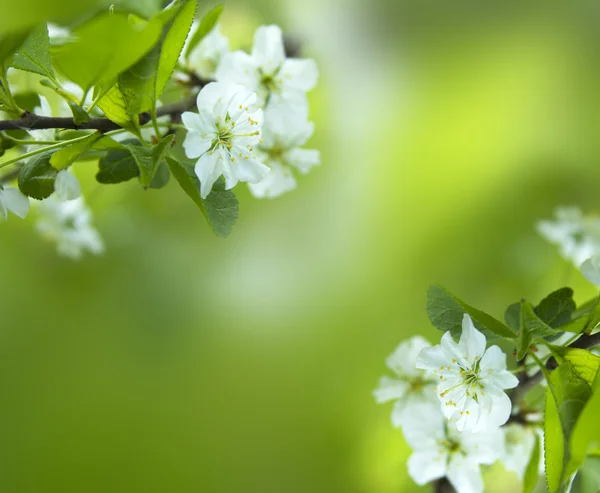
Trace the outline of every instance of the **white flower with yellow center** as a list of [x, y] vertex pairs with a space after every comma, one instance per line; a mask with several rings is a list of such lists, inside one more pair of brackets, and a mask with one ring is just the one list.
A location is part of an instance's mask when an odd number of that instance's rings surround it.
[[271, 169], [270, 173], [258, 184], [250, 184], [249, 188], [255, 198], [274, 198], [294, 189], [297, 185], [293, 170], [306, 174], [316, 165], [320, 164], [320, 154], [318, 150], [301, 148], [313, 134], [314, 128], [313, 123], [300, 119], [295, 115], [286, 112], [269, 110], [266, 114], [265, 123], [263, 127], [263, 140], [257, 147], [256, 152], [261, 161]]
[[386, 366], [396, 374], [395, 378], [384, 376], [380, 379], [378, 388], [373, 393], [377, 402], [382, 403], [397, 399], [392, 412], [392, 422], [395, 427], [403, 426], [406, 416], [414, 412], [415, 406], [427, 404], [435, 406], [436, 412], [439, 407], [434, 388], [436, 384], [435, 380], [427, 376], [425, 371], [415, 368], [415, 360], [422, 349], [431, 346], [428, 341], [419, 336], [415, 336], [410, 339], [401, 343], [392, 354], [386, 358]]
[[[224, 55], [229, 52], [229, 41], [221, 32], [219, 23], [217, 24], [193, 49], [186, 58], [183, 54], [187, 52], [187, 45], [182, 52], [180, 59], [181, 63], [203, 79], [214, 80], [216, 76], [216, 71]], [[195, 27], [192, 28], [192, 32], [196, 31], [199, 24], [195, 22]], [[191, 32], [187, 39], [190, 40], [193, 36]]]
[[241, 84], [258, 95], [258, 102], [259, 106], [265, 106], [269, 103], [276, 105], [281, 104], [303, 110], [307, 106], [306, 93], [315, 87], [318, 77], [318, 71], [315, 61], [311, 59], [302, 59], [286, 58], [285, 54], [282, 31], [277, 25], [260, 26], [255, 33], [254, 42], [251, 54], [239, 51], [226, 54], [222, 59], [216, 73], [217, 81]]
[[480, 466], [492, 464], [502, 455], [503, 445], [503, 434], [500, 428], [481, 433], [459, 432], [453, 424], [445, 421], [439, 409], [430, 406], [414, 407], [411, 413], [407, 415], [403, 429], [406, 440], [413, 450], [413, 454], [409, 457], [407, 465], [409, 474], [417, 484], [422, 485], [446, 476], [457, 493], [483, 493], [483, 485]]
[[202, 198], [206, 198], [212, 189], [213, 184], [222, 174], [225, 178], [227, 189], [232, 189], [238, 182], [259, 183], [268, 174], [269, 168], [260, 162], [254, 154], [254, 148], [260, 143], [261, 137], [260, 129], [263, 122], [263, 110], [255, 108], [256, 95], [239, 85], [220, 83], [210, 83], [201, 90], [197, 99], [199, 113], [185, 112], [182, 116], [182, 120], [188, 132], [183, 144], [187, 158], [198, 159], [195, 168], [195, 173], [200, 181]]
[[511, 412], [511, 402], [504, 390], [518, 386], [518, 379], [506, 369], [506, 356], [498, 346], [492, 346], [486, 350], [486, 337], [475, 328], [470, 317], [465, 313], [462, 323], [462, 333], [458, 345], [452, 338], [450, 332], [444, 333], [440, 345], [423, 349], [417, 359], [416, 367], [428, 370], [430, 375], [436, 377], [438, 382], [436, 391], [442, 405], [442, 411], [448, 420], [454, 418], [459, 431], [467, 430], [480, 431], [489, 430], [502, 425], [508, 420]]
[[6, 220], [8, 217], [8, 210], [22, 219], [26, 217], [30, 207], [29, 199], [21, 193], [19, 189], [13, 188], [4, 188], [0, 183], [0, 216]]

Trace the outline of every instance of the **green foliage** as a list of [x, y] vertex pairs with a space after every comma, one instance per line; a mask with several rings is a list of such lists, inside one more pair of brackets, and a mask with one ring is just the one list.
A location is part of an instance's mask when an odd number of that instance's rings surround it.
[[575, 470], [571, 458], [570, 439], [578, 419], [592, 394], [592, 390], [588, 383], [579, 376], [569, 362], [565, 362], [550, 374], [548, 381], [545, 422], [545, 440], [546, 474], [548, 488], [552, 493], [558, 490]]
[[155, 19], [143, 23], [135, 21], [126, 15], [118, 13], [112, 14], [100, 14], [74, 31], [75, 40], [55, 48], [54, 61], [59, 70], [86, 90], [101, 81], [110, 80], [133, 65], [156, 44], [162, 31], [161, 22]]
[[173, 15], [157, 17], [165, 22], [161, 39], [139, 62], [119, 76], [119, 87], [124, 96], [128, 113], [139, 113], [153, 109], [171, 76], [180, 54], [193, 21], [197, 7], [196, 0], [187, 2], [180, 6], [179, 4], [172, 6], [168, 12]]
[[594, 382], [600, 368], [600, 357], [593, 354], [589, 351], [584, 349], [565, 347], [552, 346], [552, 354], [558, 359], [560, 363], [569, 362], [577, 374], [591, 386]]
[[223, 11], [224, 6], [220, 5], [215, 7], [203, 16], [197, 29], [187, 46], [185, 55], [188, 56], [189, 54], [216, 25]]
[[55, 152], [50, 159], [50, 164], [57, 170], [61, 170], [69, 166], [89, 150], [95, 142], [102, 138], [102, 134], [98, 132], [94, 132], [86, 138], [75, 143], [67, 146]]
[[538, 306], [534, 310], [536, 315], [544, 322], [552, 328], [560, 327], [570, 322], [572, 313], [576, 310], [576, 305], [573, 299], [573, 289], [566, 287], [555, 291], [542, 300]]
[[161, 7], [163, 3], [162, 0], [118, 0], [114, 2], [117, 8], [132, 12], [145, 17], [148, 18], [160, 11]]
[[161, 164], [170, 148], [175, 135], [169, 134], [162, 139], [159, 143], [151, 147], [145, 147], [128, 144], [124, 146], [131, 152], [140, 172], [139, 179], [140, 183], [144, 188], [148, 188], [158, 170], [160, 164]]
[[40, 200], [47, 198], [54, 192], [54, 183], [58, 172], [50, 163], [53, 152], [49, 151], [34, 156], [28, 160], [24, 166], [20, 170], [18, 178], [18, 186], [22, 193], [32, 198]]
[[525, 473], [523, 484], [523, 493], [531, 493], [534, 489], [537, 483], [539, 477], [538, 466], [539, 468], [541, 450], [540, 439], [536, 434], [536, 439]]
[[520, 322], [521, 302], [516, 303], [512, 304], [507, 308], [505, 312], [504, 317], [506, 323], [516, 334], [520, 329]]
[[555, 334], [556, 330], [552, 328], [545, 323], [537, 316], [531, 303], [527, 301], [521, 301], [520, 324], [520, 328], [518, 333], [517, 346], [517, 360], [523, 359], [530, 345], [535, 338], [541, 338]]
[[90, 117], [87, 113], [82, 107], [70, 100], [66, 100], [73, 115], [73, 120], [76, 125], [80, 125], [83, 123], [88, 121]]
[[103, 82], [103, 88], [94, 94], [98, 102], [97, 104], [109, 119], [118, 125], [128, 130], [141, 139], [139, 127], [139, 117], [128, 112], [126, 99], [119, 87], [117, 83]]
[[99, 170], [96, 176], [96, 180], [100, 183], [105, 184], [118, 184], [139, 176], [139, 169], [130, 151], [124, 149], [120, 150], [111, 150], [99, 160]]
[[218, 180], [213, 187], [213, 189], [205, 200], [202, 199], [200, 193], [200, 184], [193, 171], [171, 158], [167, 157], [167, 162], [173, 175], [186, 194], [191, 198], [201, 211], [217, 236], [224, 237], [229, 236], [238, 217], [239, 209], [239, 204], [233, 192], [224, 188], [224, 180]]
[[600, 305], [599, 300], [600, 298], [597, 297], [579, 306], [572, 316], [572, 322], [562, 327], [561, 330], [578, 333], [590, 333], [600, 322]]
[[461, 325], [464, 313], [467, 313], [473, 320], [476, 327], [485, 334], [488, 340], [499, 337], [511, 339], [515, 338], [515, 334], [505, 325], [491, 316], [483, 312], [472, 307], [453, 295], [442, 287], [433, 285], [429, 288], [427, 296], [427, 313], [432, 324], [441, 331], [450, 331], [454, 339], [458, 338], [461, 333]]
[[24, 31], [15, 33], [5, 34], [0, 35], [0, 66], [1, 68], [5, 61], [10, 59], [10, 58], [19, 48], [23, 43], [27, 37], [29, 32], [28, 29]]
[[582, 467], [578, 472], [574, 480], [569, 493], [597, 493], [600, 489], [600, 457], [589, 456]]
[[163, 160], [160, 164], [151, 182], [150, 183], [149, 188], [156, 189], [160, 189], [165, 187], [169, 183], [170, 179], [170, 173], [169, 168]]
[[593, 388], [593, 394], [581, 414], [576, 424], [571, 437], [570, 448], [571, 457], [570, 460], [570, 469], [574, 470], [583, 463], [588, 452], [591, 446], [600, 446], [600, 421], [598, 418], [598, 413], [600, 409], [600, 379], [596, 379]]
[[22, 45], [15, 54], [12, 59], [11, 66], [18, 69], [38, 74], [48, 78], [57, 84], [52, 64], [50, 53], [50, 46], [47, 26], [45, 23], [32, 30]]

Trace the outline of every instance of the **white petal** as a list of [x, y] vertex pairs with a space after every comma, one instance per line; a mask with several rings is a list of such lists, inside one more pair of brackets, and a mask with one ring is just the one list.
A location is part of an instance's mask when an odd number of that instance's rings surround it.
[[393, 371], [400, 376], [421, 376], [424, 372], [416, 368], [416, 359], [424, 348], [430, 348], [431, 344], [421, 336], [414, 336], [398, 345], [392, 354], [386, 358], [386, 365]]
[[286, 59], [278, 75], [282, 78], [284, 84], [307, 93], [316, 86], [319, 74], [316, 62], [311, 59]]
[[498, 346], [494, 345], [487, 349], [487, 350], [481, 359], [480, 364], [481, 371], [485, 372], [489, 371], [496, 372], [506, 371], [506, 355]]
[[407, 462], [408, 470], [410, 477], [419, 485], [423, 485], [429, 482], [442, 477], [446, 474], [446, 468], [447, 454], [434, 449], [432, 450], [422, 451], [413, 453], [409, 458]]
[[469, 315], [464, 314], [462, 322], [462, 332], [459, 345], [467, 360], [471, 362], [481, 358], [484, 354], [486, 346], [486, 339], [484, 335], [475, 328]]
[[191, 131], [201, 133], [205, 132], [199, 114], [191, 112], [185, 112], [181, 114], [181, 119], [183, 124], [189, 132]]
[[278, 26], [274, 25], [262, 26], [258, 28], [255, 34], [252, 52], [252, 56], [267, 75], [273, 74], [277, 68], [281, 66], [285, 59], [285, 55], [282, 31]]
[[313, 166], [320, 164], [320, 154], [318, 150], [303, 149], [295, 148], [285, 153], [283, 157], [288, 164], [297, 168], [300, 172], [304, 174], [308, 173]]
[[449, 462], [447, 476], [452, 486], [456, 489], [457, 493], [483, 493], [483, 482], [479, 466], [474, 462], [461, 458], [455, 453]]
[[[16, 188], [5, 188], [2, 192], [2, 198], [3, 206], [10, 211], [22, 219], [25, 218], [28, 213], [30, 206], [29, 199]], [[4, 210], [3, 214], [6, 219], [6, 214]]]
[[235, 161], [232, 165], [237, 180], [254, 184], [261, 182], [269, 173], [270, 169], [255, 158], [250, 157], [249, 159], [240, 158], [235, 160]]
[[470, 368], [474, 363], [474, 361], [468, 359], [464, 348], [455, 342], [449, 330], [443, 334], [440, 345], [446, 356], [447, 363], [454, 362], [453, 360], [456, 360], [456, 364], [463, 368]]
[[514, 388], [518, 386], [519, 382], [518, 378], [510, 372], [505, 370], [497, 373], [493, 373], [483, 380], [485, 382], [489, 382], [493, 385], [500, 390]]
[[185, 151], [186, 156], [191, 159], [197, 158], [208, 151], [212, 144], [212, 139], [204, 137], [200, 134], [195, 132], [188, 132], [183, 143], [183, 147]]
[[271, 163], [271, 167], [270, 171], [265, 178], [258, 183], [254, 184], [249, 184], [249, 188], [253, 196], [260, 199], [267, 198], [273, 199], [296, 188], [297, 184], [295, 179], [289, 167], [283, 166], [278, 163]]
[[62, 201], [68, 201], [77, 199], [81, 194], [81, 187], [77, 178], [66, 169], [59, 172], [55, 180], [54, 186], [57, 197]]
[[418, 355], [415, 364], [416, 368], [429, 370], [432, 371], [438, 371], [442, 366], [446, 366], [448, 364], [448, 360], [440, 345], [422, 349]]
[[196, 99], [197, 106], [200, 111], [205, 111], [212, 113], [215, 106], [219, 100], [223, 97], [225, 92], [230, 88], [230, 84], [226, 84], [215, 82], [211, 82], [202, 88]]
[[385, 376], [380, 379], [378, 387], [373, 393], [377, 403], [383, 403], [392, 400], [402, 398], [406, 393], [409, 387], [408, 382], [402, 381]]
[[428, 405], [412, 406], [411, 412], [405, 414], [403, 426], [403, 433], [408, 444], [415, 450], [426, 450], [436, 447], [436, 442], [445, 438], [445, 426], [444, 419], [439, 409], [439, 406]]
[[205, 199], [209, 194], [215, 182], [221, 174], [221, 170], [219, 160], [220, 154], [216, 152], [211, 155], [209, 152], [205, 152], [198, 160], [195, 166], [195, 173], [200, 181], [201, 186], [200, 193], [202, 198]]
[[584, 277], [593, 284], [600, 285], [600, 254], [596, 254], [583, 262], [581, 266], [581, 271]]
[[512, 404], [510, 398], [503, 392], [494, 391], [487, 387], [485, 394], [479, 394], [480, 413], [480, 417], [479, 421], [474, 429], [475, 432], [485, 431], [489, 431], [504, 425], [508, 420], [510, 416], [512, 408]]
[[216, 78], [218, 82], [241, 84], [249, 90], [255, 93], [259, 85], [260, 76], [257, 63], [255, 59], [249, 55], [241, 51], [237, 51], [223, 56], [216, 72]]

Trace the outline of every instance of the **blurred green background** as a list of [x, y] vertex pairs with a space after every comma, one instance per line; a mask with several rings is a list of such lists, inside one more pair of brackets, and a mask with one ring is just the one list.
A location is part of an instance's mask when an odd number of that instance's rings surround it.
[[[344, 493], [396, 493], [420, 491], [407, 476], [405, 461], [409, 454], [400, 432], [390, 427], [390, 406], [376, 406], [371, 393], [384, 369], [384, 359], [400, 341], [419, 332], [435, 343], [440, 335], [429, 324], [424, 310], [426, 286], [439, 282], [470, 303], [501, 318], [505, 306], [523, 297], [535, 300], [570, 281], [580, 301], [593, 295], [593, 289], [532, 229], [536, 219], [550, 217], [555, 206], [574, 204], [598, 212], [600, 173], [600, 14], [594, 2], [508, 2], [489, 7], [473, 1], [268, 0], [251, 2], [228, 1], [221, 25], [234, 46], [247, 46], [257, 25], [274, 22], [303, 40], [304, 54], [319, 60], [321, 84], [311, 95], [311, 115], [318, 128], [310, 146], [322, 151], [322, 166], [301, 179], [298, 190], [273, 201], [254, 201], [242, 184], [236, 189], [241, 201], [241, 219], [229, 240], [216, 238], [174, 181], [164, 190], [143, 192], [134, 182], [112, 188], [94, 184], [94, 165], [82, 163], [76, 170], [107, 246], [106, 256], [74, 262], [61, 258], [34, 234], [31, 222], [10, 219], [0, 230], [0, 491], [11, 493], [79, 492]], [[486, 492], [514, 491], [516, 478], [496, 470]]]

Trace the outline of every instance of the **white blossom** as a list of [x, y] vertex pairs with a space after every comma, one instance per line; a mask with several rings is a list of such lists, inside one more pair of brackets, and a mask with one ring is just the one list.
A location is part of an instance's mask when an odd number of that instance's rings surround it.
[[416, 368], [415, 364], [417, 356], [423, 348], [431, 347], [428, 341], [419, 336], [415, 336], [410, 339], [401, 343], [386, 360], [386, 366], [396, 374], [395, 378], [384, 376], [380, 379], [378, 388], [373, 393], [377, 402], [382, 403], [397, 399], [392, 412], [392, 422], [394, 426], [399, 427], [403, 425], [405, 417], [413, 412], [417, 406], [427, 404], [439, 407], [434, 388], [437, 381], [427, 377], [426, 372]]
[[[192, 50], [188, 55], [186, 60], [183, 54], [187, 49], [187, 45], [184, 49], [180, 58], [181, 63], [202, 78], [211, 80], [215, 79], [217, 69], [224, 55], [229, 52], [229, 43], [228, 38], [221, 33], [220, 25], [218, 23]], [[188, 42], [193, 37], [192, 33], [196, 31], [198, 26], [196, 21], [188, 38]]]
[[61, 201], [76, 200], [81, 194], [81, 187], [77, 178], [67, 169], [60, 170], [56, 177], [54, 185], [56, 195]]
[[315, 61], [311, 59], [302, 59], [286, 58], [285, 54], [282, 31], [277, 25], [260, 26], [255, 33], [254, 42], [251, 55], [240, 50], [224, 55], [217, 70], [216, 75], [218, 81], [241, 84], [258, 95], [258, 104], [264, 107], [267, 103], [275, 105], [285, 105], [296, 110], [304, 112], [307, 105], [306, 93], [316, 86], [318, 75], [318, 71]]
[[570, 261], [578, 267], [587, 259], [600, 251], [600, 218], [589, 216], [584, 216], [577, 207], [560, 207], [555, 210], [556, 221], [546, 220], [539, 221], [536, 226], [539, 233], [548, 241], [558, 247], [561, 256]]
[[83, 197], [65, 202], [59, 200], [55, 194], [38, 204], [38, 220], [36, 224], [37, 231], [47, 239], [56, 243], [58, 254], [75, 259], [81, 258], [85, 250], [98, 255], [104, 253], [104, 247], [101, 237], [92, 224], [92, 214], [90, 210], [85, 204]]
[[226, 190], [234, 187], [239, 181], [253, 183], [258, 183], [268, 174], [269, 168], [260, 162], [254, 153], [254, 148], [259, 144], [261, 137], [260, 129], [263, 122], [263, 110], [255, 108], [256, 95], [239, 85], [220, 83], [210, 83], [201, 90], [197, 98], [198, 114], [189, 112], [183, 113], [182, 120], [188, 131], [183, 145], [187, 158], [198, 159], [195, 168], [195, 172], [200, 181], [202, 198], [206, 198], [210, 192], [214, 183], [222, 174], [225, 178]]
[[475, 431], [488, 430], [505, 424], [511, 413], [511, 402], [504, 390], [518, 386], [518, 379], [506, 369], [506, 356], [498, 346], [492, 346], [486, 350], [486, 337], [475, 328], [470, 317], [465, 313], [462, 323], [462, 333], [458, 344], [454, 342], [449, 331], [444, 334], [440, 345], [423, 349], [417, 359], [416, 367], [428, 370], [438, 379], [436, 391], [441, 403], [442, 412], [448, 419], [455, 418], [457, 427], [461, 431], [469, 429]]
[[438, 408], [424, 406], [415, 408], [406, 418], [403, 430], [407, 442], [413, 450], [413, 454], [409, 457], [407, 465], [409, 474], [417, 484], [421, 485], [446, 476], [457, 493], [482, 493], [484, 488], [479, 465], [491, 465], [501, 456], [503, 449], [503, 433], [499, 428], [486, 432], [474, 433], [457, 431], [456, 426], [447, 423]]
[[506, 470], [515, 472], [520, 479], [523, 480], [525, 472], [531, 457], [536, 440], [536, 432], [533, 428], [514, 423], [501, 427], [504, 434], [504, 447], [502, 455], [500, 459]]
[[266, 114], [265, 122], [262, 130], [263, 134], [262, 142], [257, 146], [256, 153], [260, 160], [272, 170], [260, 183], [249, 185], [251, 193], [257, 198], [274, 198], [296, 188], [296, 180], [292, 170], [295, 169], [303, 174], [307, 174], [312, 167], [320, 163], [320, 154], [318, 150], [306, 149], [301, 148], [312, 135], [314, 130], [314, 123], [299, 119], [286, 112], [269, 110]]
[[21, 193], [19, 189], [13, 188], [4, 188], [0, 183], [0, 216], [6, 220], [8, 216], [8, 210], [22, 219], [26, 217], [30, 207], [29, 199]]

